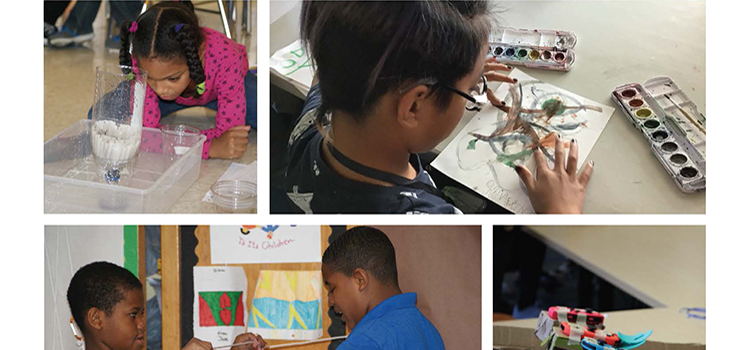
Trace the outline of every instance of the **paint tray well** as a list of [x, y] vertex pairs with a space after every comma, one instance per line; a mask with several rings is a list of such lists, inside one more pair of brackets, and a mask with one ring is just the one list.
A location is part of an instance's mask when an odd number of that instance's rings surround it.
[[207, 137], [203, 135], [179, 157], [170, 156], [161, 152], [161, 130], [150, 128], [143, 128], [141, 146], [134, 169], [127, 185], [111, 185], [99, 180], [98, 172], [91, 150], [90, 138], [91, 120], [81, 120], [46, 142], [44, 146], [44, 213], [165, 213], [199, 177], [203, 144]]
[[566, 71], [570, 70], [575, 61], [575, 54], [573, 49], [578, 39], [574, 33], [565, 31], [517, 29], [506, 27], [494, 31], [490, 37], [489, 44], [489, 54], [494, 56], [498, 62], [511, 65], [526, 66], [524, 67]]

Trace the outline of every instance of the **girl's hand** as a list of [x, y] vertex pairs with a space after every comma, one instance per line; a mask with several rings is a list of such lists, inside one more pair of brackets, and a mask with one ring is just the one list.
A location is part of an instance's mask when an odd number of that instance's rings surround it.
[[565, 162], [564, 143], [561, 137], [557, 134], [555, 148], [555, 169], [549, 169], [546, 158], [538, 147], [534, 152], [537, 171], [536, 180], [530, 170], [521, 164], [515, 168], [519, 176], [526, 186], [531, 203], [537, 213], [554, 213], [581, 214], [587, 186], [593, 171], [593, 162], [589, 162], [584, 168], [580, 175], [577, 175], [578, 146], [575, 140], [571, 141], [566, 167]]
[[235, 339], [233, 344], [240, 344], [250, 342], [255, 342], [255, 344], [239, 345], [234, 346], [229, 350], [262, 350], [269, 349], [268, 345], [259, 334], [257, 335], [250, 333], [245, 333], [237, 336]]
[[213, 349], [212, 344], [209, 342], [203, 341], [197, 338], [193, 338], [181, 349], [184, 350], [209, 350]]
[[517, 82], [517, 79], [508, 76], [498, 72], [508, 72], [512, 70], [512, 67], [499, 63], [495, 62], [496, 58], [494, 56], [489, 58], [485, 61], [484, 70], [484, 74], [488, 81], [496, 81], [510, 83], [512, 84]]
[[216, 139], [212, 140], [209, 151], [209, 157], [214, 158], [233, 159], [241, 157], [247, 149], [248, 141], [248, 133], [252, 127], [249, 126], [236, 126], [229, 129]]

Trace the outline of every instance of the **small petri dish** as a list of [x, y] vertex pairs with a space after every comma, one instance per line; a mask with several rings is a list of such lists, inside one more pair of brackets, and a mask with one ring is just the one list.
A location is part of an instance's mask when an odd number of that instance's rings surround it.
[[217, 181], [211, 188], [215, 210], [218, 213], [251, 213], [256, 209], [257, 203], [257, 190], [256, 185], [248, 181], [238, 180]]

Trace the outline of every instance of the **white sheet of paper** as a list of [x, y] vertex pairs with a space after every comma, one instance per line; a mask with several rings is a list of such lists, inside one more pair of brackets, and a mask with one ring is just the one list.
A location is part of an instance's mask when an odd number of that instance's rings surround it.
[[263, 226], [249, 225], [242, 226], [211, 226], [210, 230], [211, 242], [211, 264], [232, 263], [286, 263], [321, 262], [321, 239], [319, 226], [290, 226], [268, 225]]
[[302, 44], [301, 39], [296, 41], [274, 53], [270, 59], [270, 65], [271, 73], [276, 75], [291, 83], [304, 94], [306, 95], [311, 86], [314, 73], [312, 61], [307, 54], [306, 49]]
[[[498, 117], [506, 114], [489, 104], [475, 115], [432, 163], [433, 167], [499, 205], [516, 214], [526, 214], [534, 212], [523, 184], [513, 169], [497, 160], [496, 154], [488, 142], [477, 141], [473, 150], [469, 150], [469, 142], [475, 138], [469, 132], [475, 132], [482, 135], [489, 135], [495, 130], [499, 122]], [[545, 96], [561, 96], [566, 106], [591, 105], [602, 108], [602, 112], [582, 110], [554, 117], [552, 124], [564, 130], [557, 131], [562, 134], [566, 142], [575, 138], [579, 146], [579, 171], [585, 163], [584, 162], [613, 113], [614, 109], [545, 83], [529, 84], [525, 86], [535, 86], [534, 94], [526, 93], [523, 97], [523, 108], [541, 108], [541, 103], [546, 100]], [[535, 79], [517, 68], [509, 75], [518, 79], [521, 84]], [[502, 84], [495, 93], [500, 100], [510, 101], [508, 94], [508, 84]], [[532, 156], [528, 156], [522, 163], [534, 172], [535, 166]], [[585, 126], [566, 131], [564, 126], [585, 121]], [[495, 147], [501, 147], [500, 143], [495, 143]]]
[[[194, 279], [194, 311], [193, 326], [194, 337], [211, 342], [214, 347], [232, 344], [236, 336], [245, 332], [248, 312], [247, 303], [247, 279], [243, 268], [234, 266], [197, 266], [193, 267]], [[199, 292], [242, 292], [241, 302], [242, 314], [241, 325], [231, 326], [201, 326], [200, 311], [201, 309]], [[220, 308], [226, 309], [228, 305], [224, 305]]]

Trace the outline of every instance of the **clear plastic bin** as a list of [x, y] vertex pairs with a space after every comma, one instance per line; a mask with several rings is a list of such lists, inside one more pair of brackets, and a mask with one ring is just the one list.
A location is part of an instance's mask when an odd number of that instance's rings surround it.
[[143, 128], [142, 142], [130, 183], [126, 186], [105, 184], [99, 177], [91, 150], [90, 136], [91, 120], [82, 120], [44, 143], [44, 213], [165, 213], [185, 191], [196, 181], [200, 174], [201, 154], [206, 137], [202, 134], [197, 142], [178, 158], [172, 160], [168, 154], [162, 154], [160, 129]]

